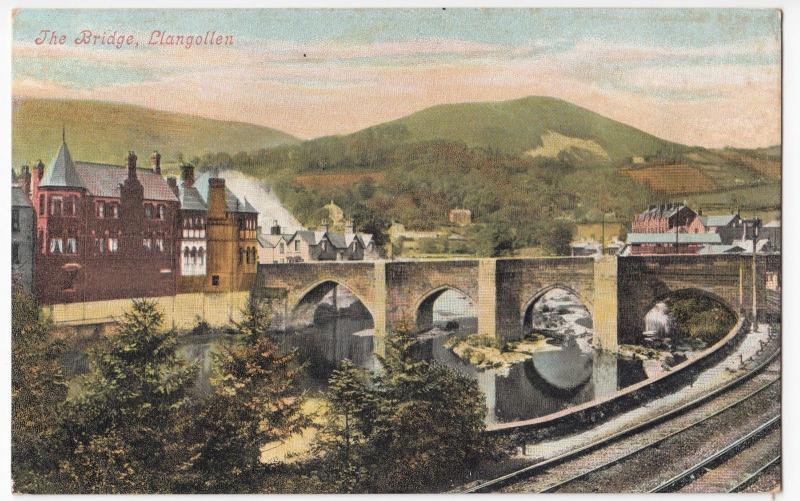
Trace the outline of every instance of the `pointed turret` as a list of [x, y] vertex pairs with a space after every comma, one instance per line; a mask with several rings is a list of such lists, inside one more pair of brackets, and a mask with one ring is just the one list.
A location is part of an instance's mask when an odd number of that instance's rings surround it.
[[62, 142], [61, 146], [57, 154], [47, 167], [39, 184], [40, 188], [48, 187], [53, 188], [84, 188], [83, 182], [77, 172], [66, 143]]

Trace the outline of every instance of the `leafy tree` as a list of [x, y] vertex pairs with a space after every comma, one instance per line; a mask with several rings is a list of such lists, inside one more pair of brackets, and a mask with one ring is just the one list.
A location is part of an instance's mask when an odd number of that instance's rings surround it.
[[545, 248], [552, 254], [559, 255], [570, 255], [570, 244], [572, 240], [573, 229], [571, 225], [562, 221], [556, 221], [547, 232], [544, 244]]
[[29, 493], [55, 492], [52, 486], [52, 475], [57, 470], [59, 456], [64, 453], [63, 437], [60, 433], [60, 410], [67, 395], [67, 386], [58, 360], [63, 351], [63, 344], [51, 338], [51, 324], [41, 316], [38, 305], [34, 299], [22, 289], [15, 286], [12, 291], [12, 359], [11, 374], [12, 380], [11, 465], [15, 491]]
[[177, 491], [182, 492], [216, 493], [259, 492], [269, 488], [267, 478], [278, 466], [261, 463], [261, 449], [267, 443], [286, 439], [310, 424], [308, 418], [301, 413], [302, 396], [299, 384], [304, 367], [296, 363], [296, 353], [282, 354], [268, 332], [273, 315], [269, 304], [261, 300], [251, 299], [243, 312], [243, 320], [233, 323], [230, 332], [234, 339], [230, 345], [222, 346], [215, 354], [215, 368], [211, 378], [212, 392], [186, 411], [183, 439], [189, 449], [188, 459], [180, 466], [181, 478]]
[[178, 468], [183, 446], [175, 440], [176, 418], [185, 406], [195, 377], [194, 370], [178, 354], [175, 333], [162, 329], [163, 316], [154, 302], [136, 299], [131, 310], [125, 313], [116, 332], [108, 337], [106, 347], [90, 354], [91, 370], [83, 380], [80, 394], [68, 402], [65, 414], [65, 429], [71, 444], [70, 455], [61, 462], [65, 491], [85, 493], [147, 493], [170, 492], [172, 487], [172, 473]]

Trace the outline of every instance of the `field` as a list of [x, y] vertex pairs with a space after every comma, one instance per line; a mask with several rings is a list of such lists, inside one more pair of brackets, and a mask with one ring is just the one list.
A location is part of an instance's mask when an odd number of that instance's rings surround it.
[[638, 182], [644, 184], [651, 190], [657, 193], [669, 195], [696, 193], [703, 193], [716, 190], [718, 186], [712, 178], [696, 167], [683, 164], [675, 165], [659, 165], [635, 169], [626, 169], [621, 172]]
[[701, 208], [735, 210], [737, 208], [744, 210], [770, 210], [781, 209], [781, 185], [777, 183], [763, 185], [739, 188], [718, 192], [692, 195], [687, 198], [690, 204]]

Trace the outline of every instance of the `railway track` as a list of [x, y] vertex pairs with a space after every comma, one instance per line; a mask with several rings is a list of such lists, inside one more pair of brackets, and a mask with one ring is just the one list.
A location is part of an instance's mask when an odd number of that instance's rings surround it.
[[[623, 472], [642, 457], [659, 457], [658, 448], [667, 444], [680, 444], [679, 436], [699, 433], [700, 428], [719, 426], [719, 422], [760, 400], [760, 405], [765, 406], [772, 400], [780, 401], [779, 349], [764, 361], [748, 372], [707, 394], [622, 431], [555, 457], [544, 460], [461, 491], [466, 492], [490, 492], [499, 491], [522, 492], [547, 492], [568, 491], [572, 492], [595, 491], [601, 483], [596, 479], [611, 475], [612, 470]], [[657, 492], [673, 490], [685, 486], [709, 467], [722, 461], [742, 448], [746, 444], [779, 425], [779, 409], [777, 415], [771, 414], [763, 416], [764, 429], [751, 430], [745, 435], [727, 439], [721, 447], [672, 476], [642, 490]], [[621, 492], [620, 488], [608, 488], [605, 492]], [[752, 484], [756, 474], [742, 489]]]

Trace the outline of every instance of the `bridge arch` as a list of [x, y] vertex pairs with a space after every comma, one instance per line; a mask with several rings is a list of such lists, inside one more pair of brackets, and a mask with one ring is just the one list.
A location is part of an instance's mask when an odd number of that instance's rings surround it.
[[462, 295], [470, 306], [473, 312], [477, 315], [477, 305], [474, 299], [470, 295], [460, 288], [446, 284], [441, 285], [429, 290], [423, 294], [414, 306], [415, 324], [417, 332], [423, 332], [433, 328], [433, 307], [435, 302], [447, 291], [453, 291]]
[[520, 324], [524, 333], [527, 327], [532, 327], [532, 321], [534, 306], [540, 300], [548, 293], [555, 290], [562, 290], [576, 297], [580, 303], [588, 312], [593, 320], [593, 311], [591, 302], [581, 293], [573, 287], [560, 283], [555, 283], [542, 288], [535, 292], [520, 308]]
[[[290, 326], [305, 322], [313, 321], [314, 314], [324, 298], [338, 287], [344, 287], [366, 310], [369, 314], [373, 322], [375, 318], [374, 307], [356, 288], [348, 284], [347, 281], [330, 277], [326, 277], [317, 281], [303, 289], [294, 296], [287, 308], [288, 322]], [[334, 295], [334, 306], [337, 306], [335, 302], [336, 300]]]

